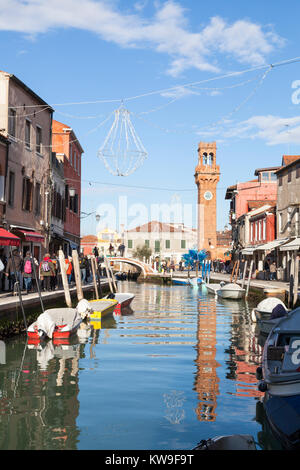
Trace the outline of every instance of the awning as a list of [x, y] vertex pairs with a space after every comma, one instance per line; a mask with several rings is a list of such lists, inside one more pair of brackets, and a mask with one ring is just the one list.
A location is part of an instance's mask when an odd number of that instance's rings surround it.
[[288, 240], [289, 239], [282, 239], [280, 240], [274, 240], [265, 244], [261, 245], [256, 247], [256, 250], [264, 250], [262, 251], [268, 250], [272, 250], [280, 246], [281, 245], [285, 244]]
[[0, 246], [19, 246], [20, 244], [20, 238], [19, 238], [13, 234], [2, 228], [0, 228]]
[[246, 255], [252, 255], [256, 248], [255, 247], [251, 248], [253, 247], [246, 248], [248, 247], [244, 248], [245, 249], [241, 250], [241, 254]]
[[44, 243], [44, 236], [37, 232], [21, 229], [15, 229], [16, 234], [20, 234], [20, 237], [25, 241], [27, 241], [37, 243]]
[[295, 239], [286, 244], [281, 247], [280, 246], [280, 251], [286, 251], [299, 250], [300, 248], [300, 238], [295, 238]]

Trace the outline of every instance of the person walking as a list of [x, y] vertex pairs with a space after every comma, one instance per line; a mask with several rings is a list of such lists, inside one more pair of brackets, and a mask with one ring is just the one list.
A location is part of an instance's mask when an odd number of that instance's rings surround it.
[[15, 286], [18, 281], [21, 291], [23, 287], [22, 268], [23, 270], [23, 261], [17, 249], [12, 250], [12, 256], [10, 256], [4, 274], [8, 277], [10, 282], [9, 289], [11, 291], [14, 296]]
[[31, 254], [28, 250], [24, 259], [23, 268], [23, 277], [26, 291], [27, 295], [31, 290], [32, 292], [33, 285], [32, 287], [33, 271], [33, 267]]
[[42, 286], [43, 290], [51, 291], [51, 277], [55, 276], [55, 270], [53, 262], [51, 261], [50, 254], [46, 253], [41, 263], [40, 264], [39, 270], [40, 274], [40, 279], [42, 282]]
[[271, 281], [276, 280], [277, 276], [276, 275], [277, 269], [275, 261], [273, 261], [270, 266], [270, 279]]
[[58, 259], [55, 253], [50, 257], [54, 267], [54, 272], [55, 272], [54, 276], [51, 276], [50, 281], [50, 287], [52, 291], [56, 290], [57, 283], [58, 263]]
[[266, 259], [264, 263], [265, 279], [266, 280], [270, 280], [270, 267], [268, 259]]
[[118, 248], [121, 258], [122, 257], [124, 256], [125, 249], [125, 245], [122, 243], [121, 243]]
[[86, 257], [85, 257], [83, 253], [80, 253], [79, 256], [79, 264], [81, 276], [81, 280], [83, 284], [86, 284], [87, 280], [87, 275], [88, 261]]
[[114, 248], [112, 244], [110, 242], [109, 248], [108, 248], [110, 256], [114, 255], [113, 254]]
[[66, 267], [66, 272], [68, 279], [68, 283], [71, 284], [72, 278], [73, 265], [72, 264], [72, 259], [73, 258], [69, 257], [65, 259]]

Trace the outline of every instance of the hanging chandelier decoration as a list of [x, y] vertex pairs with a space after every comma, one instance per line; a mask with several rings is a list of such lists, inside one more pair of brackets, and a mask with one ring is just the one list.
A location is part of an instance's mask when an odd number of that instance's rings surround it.
[[98, 155], [102, 160], [110, 173], [117, 176], [127, 176], [133, 173], [142, 165], [148, 154], [134, 128], [130, 118], [130, 113], [122, 104], [118, 109], [114, 111], [115, 117], [112, 125], [103, 144], [98, 151]]

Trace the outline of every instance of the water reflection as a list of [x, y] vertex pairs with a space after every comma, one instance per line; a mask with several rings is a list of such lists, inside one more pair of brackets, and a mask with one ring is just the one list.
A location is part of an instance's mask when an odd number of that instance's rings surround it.
[[217, 375], [217, 369], [220, 365], [216, 360], [216, 346], [217, 340], [216, 333], [217, 329], [216, 308], [216, 301], [210, 299], [198, 298], [198, 315], [197, 328], [196, 361], [197, 371], [195, 381], [195, 389], [197, 393], [199, 402], [196, 410], [197, 418], [201, 421], [215, 421], [216, 417], [217, 397], [219, 394], [219, 379]]
[[250, 318], [251, 306], [242, 301], [229, 301], [216, 299], [199, 290], [183, 286], [158, 286], [123, 282], [120, 290], [134, 292], [136, 296], [129, 311], [81, 327], [77, 337], [69, 343], [62, 344], [50, 341], [42, 345], [28, 344], [23, 337], [5, 343], [0, 361], [0, 449], [192, 449], [200, 439], [233, 432], [252, 434], [262, 447], [271, 448], [276, 445], [270, 438], [266, 421], [261, 409], [262, 395], [257, 389], [256, 368], [260, 363], [263, 344], [259, 340]]

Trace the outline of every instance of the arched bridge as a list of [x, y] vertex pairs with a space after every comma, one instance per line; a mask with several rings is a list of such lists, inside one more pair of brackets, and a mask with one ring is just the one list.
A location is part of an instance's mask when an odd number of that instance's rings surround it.
[[120, 262], [129, 264], [139, 268], [142, 270], [144, 277], [145, 277], [150, 274], [154, 274], [155, 272], [153, 268], [148, 264], [141, 261], [133, 258], [117, 257], [107, 257], [108, 261], [116, 262]]

